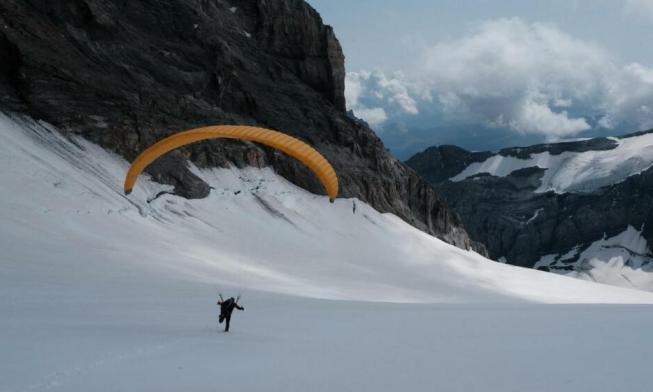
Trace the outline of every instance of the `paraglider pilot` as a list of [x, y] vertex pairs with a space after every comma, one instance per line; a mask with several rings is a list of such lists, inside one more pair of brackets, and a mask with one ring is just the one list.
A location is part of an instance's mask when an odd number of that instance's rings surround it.
[[238, 300], [231, 297], [224, 301], [220, 294], [220, 299], [216, 304], [220, 305], [221, 313], [219, 317], [219, 323], [226, 322], [225, 327], [225, 332], [229, 332], [230, 321], [231, 315], [234, 309], [244, 310], [244, 307], [238, 305]]

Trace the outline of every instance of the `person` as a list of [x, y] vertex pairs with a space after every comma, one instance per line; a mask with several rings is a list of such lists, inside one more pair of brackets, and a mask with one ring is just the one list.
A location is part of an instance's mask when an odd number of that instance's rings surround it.
[[219, 318], [219, 323], [226, 322], [225, 327], [225, 332], [228, 332], [229, 330], [231, 315], [234, 309], [244, 310], [244, 307], [238, 305], [237, 300], [232, 297], [228, 298], [227, 300], [223, 300], [221, 296], [221, 300], [216, 303], [220, 305], [221, 311]]

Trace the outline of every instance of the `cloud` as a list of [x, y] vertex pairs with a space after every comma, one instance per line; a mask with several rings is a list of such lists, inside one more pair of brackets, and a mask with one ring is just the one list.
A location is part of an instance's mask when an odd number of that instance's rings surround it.
[[364, 120], [372, 127], [377, 127], [384, 123], [388, 118], [386, 113], [384, 109], [379, 107], [373, 108], [359, 107], [354, 110], [354, 114], [358, 117]]
[[625, 6], [624, 10], [627, 15], [632, 16], [650, 21], [653, 21], [653, 0], [627, 0]]
[[396, 114], [402, 114], [415, 115], [419, 113], [417, 102], [411, 95], [403, 74], [397, 72], [391, 75], [387, 75], [381, 71], [377, 70], [372, 72], [366, 71], [347, 73], [345, 81], [346, 85], [345, 96], [348, 109], [352, 110], [355, 115], [365, 120], [373, 127], [379, 126], [388, 119], [387, 111]]
[[438, 43], [425, 51], [419, 78], [429, 85], [445, 111], [451, 114], [475, 116], [488, 124], [507, 125], [518, 132], [543, 134], [558, 137], [574, 134], [591, 128], [584, 118], [574, 118], [560, 108], [568, 108], [577, 103], [590, 101], [600, 95], [600, 82], [606, 73], [606, 64], [610, 63], [609, 56], [601, 49], [589, 43], [577, 40], [551, 26], [538, 23], [528, 24], [517, 18], [490, 21], [483, 23], [468, 36], [448, 42]]
[[553, 112], [547, 105], [532, 101], [529, 101], [519, 106], [519, 111], [515, 117], [510, 122], [510, 127], [515, 130], [527, 133], [537, 133], [546, 135], [549, 139], [553, 140], [568, 135], [572, 135], [591, 128], [584, 118], [569, 118], [566, 111], [558, 112]]
[[348, 73], [347, 78], [347, 98], [349, 106], [358, 116], [372, 118], [377, 126], [398, 116], [417, 115], [421, 112], [438, 111], [443, 122], [475, 122], [486, 126], [509, 129], [522, 134], [542, 135], [551, 140], [572, 136], [595, 126], [614, 127], [622, 123], [635, 124], [642, 128], [653, 125], [653, 68], [640, 64], [618, 65], [613, 56], [595, 44], [572, 37], [554, 26], [540, 23], [528, 23], [518, 18], [485, 21], [465, 36], [426, 47], [419, 61], [420, 66], [409, 75], [398, 73], [387, 76], [382, 71]]
[[605, 100], [603, 104], [603, 108], [606, 115], [604, 120], [601, 125], [610, 128], [616, 126], [617, 124], [627, 122], [636, 124], [642, 129], [646, 129], [653, 128], [653, 68], [647, 67], [638, 63], [632, 63], [622, 68], [616, 77], [612, 80], [606, 82], [608, 92]]

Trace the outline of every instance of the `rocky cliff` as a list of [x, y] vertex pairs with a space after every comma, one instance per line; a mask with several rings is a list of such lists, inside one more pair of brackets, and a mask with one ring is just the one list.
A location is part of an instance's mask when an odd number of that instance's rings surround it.
[[[342, 197], [358, 197], [383, 212], [392, 212], [414, 225], [460, 247], [468, 248], [472, 245], [457, 215], [451, 212], [429, 184], [388, 153], [381, 142], [367, 126], [346, 115], [344, 97], [344, 56], [332, 29], [323, 24], [318, 13], [302, 0], [65, 0], [3, 0], [0, 4], [0, 103], [2, 110], [25, 113], [53, 124], [68, 132], [78, 133], [130, 159], [148, 145], [176, 131], [209, 124], [242, 124], [259, 125], [286, 132], [312, 144], [332, 162], [340, 177]], [[211, 190], [185, 167], [186, 158], [201, 166], [249, 165], [260, 166], [270, 165], [289, 180], [314, 192], [322, 193], [319, 183], [301, 164], [277, 152], [254, 144], [230, 141], [201, 142], [158, 161], [149, 171], [159, 180], [174, 185], [177, 193], [188, 198], [205, 197]]]

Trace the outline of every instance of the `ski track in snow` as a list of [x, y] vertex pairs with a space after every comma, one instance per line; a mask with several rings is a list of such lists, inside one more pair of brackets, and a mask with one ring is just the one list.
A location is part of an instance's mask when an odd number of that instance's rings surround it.
[[[539, 303], [653, 304], [653, 293], [614, 287], [496, 263], [422, 233], [391, 214], [381, 214], [359, 200], [352, 214], [352, 199], [339, 199], [331, 205], [325, 197], [307, 193], [267, 169], [192, 170], [215, 188], [206, 200], [186, 200], [166, 193], [152, 201], [154, 196], [171, 188], [153, 182], [143, 174], [129, 197], [122, 195], [122, 181], [129, 165], [123, 159], [79, 138], [66, 139], [48, 125], [0, 114], [0, 303], [0, 391], [204, 391], [227, 390], [251, 391], [416, 390], [476, 391], [586, 391], [614, 390], [645, 391], [648, 352], [642, 344], [653, 324], [650, 308], [632, 305], [543, 305]], [[216, 298], [217, 292], [242, 296], [246, 311], [234, 315], [230, 334], [218, 332]]]

